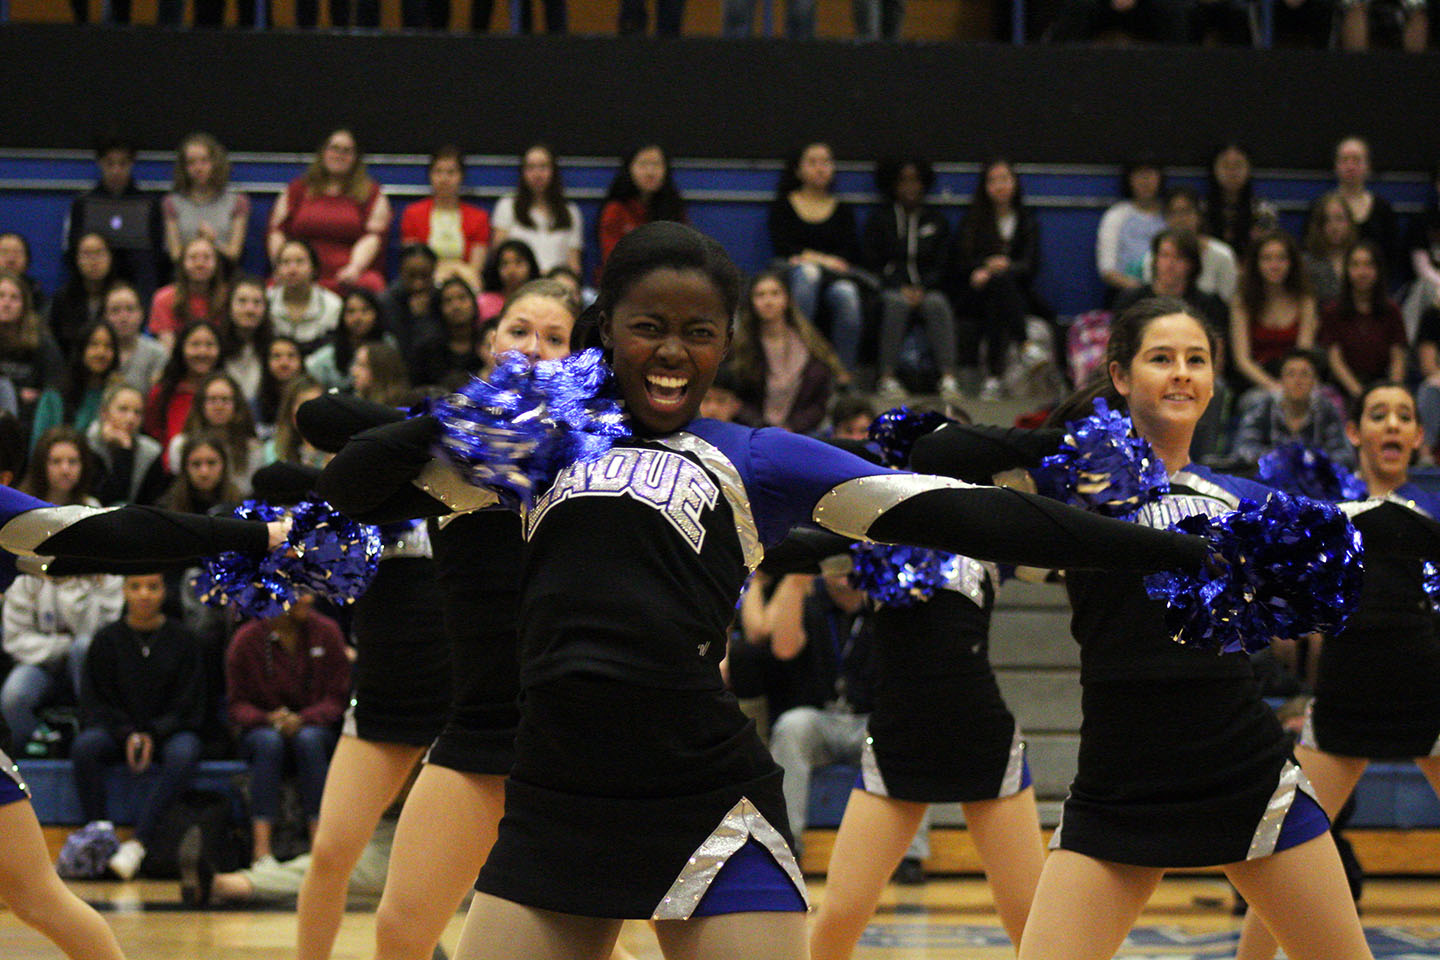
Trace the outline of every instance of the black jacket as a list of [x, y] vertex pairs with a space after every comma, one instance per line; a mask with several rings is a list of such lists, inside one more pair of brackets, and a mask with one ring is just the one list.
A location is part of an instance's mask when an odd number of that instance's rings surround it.
[[[945, 272], [950, 230], [949, 223], [941, 212], [924, 204], [908, 216], [899, 204], [892, 204], [875, 211], [866, 222], [861, 238], [862, 262], [869, 269], [879, 275], [884, 287], [919, 286], [929, 289], [936, 289], [942, 284]], [[915, 235], [913, 257], [910, 248], [912, 230]]]

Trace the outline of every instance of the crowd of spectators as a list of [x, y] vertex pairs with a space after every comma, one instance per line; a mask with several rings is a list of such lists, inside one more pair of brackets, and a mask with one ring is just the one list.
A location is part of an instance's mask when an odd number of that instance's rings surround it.
[[[98, 149], [99, 182], [70, 206], [62, 286], [44, 291], [29, 273], [31, 252], [23, 231], [0, 232], [0, 409], [21, 450], [9, 459], [20, 487], [55, 504], [155, 504], [190, 512], [226, 511], [251, 492], [254, 472], [271, 463], [324, 464], [295, 428], [296, 408], [329, 389], [402, 408], [487, 370], [495, 319], [510, 292], [542, 274], [567, 282], [583, 301], [582, 255], [592, 243], [601, 261], [624, 233], [654, 219], [686, 220], [687, 210], [662, 146], [642, 142], [622, 160], [591, 229], [566, 191], [555, 152], [541, 144], [524, 152], [513, 191], [488, 210], [463, 197], [464, 157], [454, 146], [435, 150], [428, 168], [432, 194], [395, 212], [348, 129], [327, 136], [308, 168], [275, 198], [265, 238], [266, 277], [240, 273], [252, 201], [230, 183], [226, 148], [206, 133], [187, 136], [177, 151], [173, 191], [159, 198], [135, 187], [133, 148], [115, 140]], [[881, 204], [866, 212], [835, 195], [835, 158], [825, 142], [809, 142], [788, 158], [767, 217], [774, 261], [752, 278], [739, 312], [731, 357], [706, 402], [705, 415], [817, 434], [862, 433], [874, 410], [923, 392], [947, 401], [1002, 397], [1016, 370], [1057, 362], [1064, 331], [1033, 285], [1045, 243], [1012, 161], [987, 160], [959, 222], [926, 201], [935, 173], [921, 156], [882, 161], [874, 173]], [[1265, 450], [1297, 438], [1349, 463], [1340, 410], [1373, 378], [1414, 380], [1432, 451], [1440, 421], [1440, 194], [1404, 229], [1394, 210], [1370, 189], [1369, 146], [1353, 136], [1336, 146], [1334, 186], [1315, 199], [1301, 239], [1281, 230], [1275, 207], [1255, 193], [1246, 152], [1232, 143], [1216, 153], [1206, 191], [1167, 185], [1159, 162], [1141, 158], [1124, 170], [1122, 197], [1102, 217], [1093, 252], [1113, 310], [1153, 293], [1187, 298], [1222, 332], [1227, 352], [1202, 455], [1252, 464]], [[104, 762], [162, 771], [152, 803], [163, 807], [202, 756], [239, 756], [250, 762], [254, 858], [270, 856], [280, 769], [297, 770], [302, 815], [313, 821], [349, 680], [344, 625], [306, 605], [275, 621], [238, 624], [190, 601], [183, 575], [19, 580], [5, 596], [3, 646], [10, 663], [0, 694], [15, 756], [54, 756], [70, 744], [86, 817], [104, 820]], [[837, 582], [771, 583], [748, 596], [742, 619], [771, 650], [789, 636], [775, 618], [826, 603], [852, 617]], [[844, 670], [821, 643], [809, 664], [834, 675], [776, 702], [826, 713]], [[116, 871], [133, 875], [160, 812], [147, 809]], [[826, 747], [797, 747], [811, 764], [851, 750], [856, 724]], [[846, 706], [864, 716], [851, 678]]]

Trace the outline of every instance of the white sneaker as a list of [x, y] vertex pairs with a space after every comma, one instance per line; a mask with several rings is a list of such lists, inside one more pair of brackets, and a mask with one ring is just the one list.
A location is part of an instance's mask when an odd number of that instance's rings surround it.
[[119, 849], [107, 862], [109, 869], [123, 880], [131, 880], [137, 875], [146, 854], [146, 848], [137, 840], [131, 839], [121, 843]]
[[280, 865], [272, 854], [266, 854], [256, 859], [252, 864], [250, 869], [255, 870], [262, 870], [276, 868]]
[[908, 398], [904, 388], [894, 376], [882, 377], [877, 384], [875, 394], [877, 405], [883, 408], [887, 409], [904, 404]]
[[983, 401], [990, 402], [1001, 401], [1004, 397], [1004, 392], [1002, 384], [999, 378], [991, 376], [986, 378], [981, 391], [979, 399]]
[[960, 406], [963, 402], [964, 398], [955, 376], [947, 374], [941, 378], [938, 389], [942, 400], [945, 404], [952, 406]]

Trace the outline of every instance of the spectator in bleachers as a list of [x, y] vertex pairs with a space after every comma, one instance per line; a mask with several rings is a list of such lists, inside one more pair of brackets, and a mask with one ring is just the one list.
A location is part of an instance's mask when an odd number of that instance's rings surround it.
[[395, 338], [403, 353], [410, 353], [416, 343], [430, 333], [440, 329], [443, 325], [439, 310], [439, 300], [435, 280], [435, 272], [438, 262], [436, 254], [423, 244], [408, 244], [401, 251], [397, 278], [387, 289], [380, 300], [386, 328]]
[[[568, 23], [567, 0], [542, 0], [545, 17], [546, 32], [551, 35], [562, 35], [566, 33]], [[471, 17], [472, 29], [478, 32], [488, 31], [493, 11], [494, 0], [472, 0]], [[521, 0], [518, 29], [521, 34], [530, 34], [533, 29], [533, 16], [530, 0]]]
[[[812, 141], [788, 158], [768, 213], [768, 230], [774, 256], [788, 267], [790, 292], [800, 313], [830, 338], [845, 369], [854, 372], [858, 360], [864, 317], [860, 289], [853, 271], [860, 255], [854, 212], [834, 196], [835, 162], [829, 144]], [[828, 324], [821, 322], [820, 308], [823, 301]]]
[[852, 0], [852, 12], [857, 39], [864, 40], [884, 39], [890, 41], [899, 40], [904, 9], [904, 0]]
[[94, 470], [83, 435], [71, 427], [59, 426], [51, 429], [41, 436], [30, 457], [25, 476], [16, 487], [22, 492], [60, 506], [80, 504], [98, 506], [98, 501], [91, 495], [94, 479]]
[[228, 307], [220, 323], [221, 347], [225, 359], [224, 370], [239, 384], [247, 402], [253, 403], [257, 397], [273, 331], [269, 316], [264, 284], [259, 278], [241, 276], [236, 279], [231, 288]]
[[184, 246], [175, 281], [156, 291], [151, 303], [148, 331], [168, 349], [172, 349], [177, 332], [195, 322], [204, 321], [218, 326], [226, 312], [229, 290], [220, 253], [214, 241], [204, 237], [194, 237]]
[[[1164, 206], [1167, 228], [1195, 233], [1200, 248], [1201, 268], [1195, 282], [1197, 289], [1216, 296], [1227, 303], [1233, 299], [1237, 283], [1236, 252], [1228, 243], [1205, 234], [1200, 195], [1196, 189], [1182, 185], [1173, 188], [1167, 193]], [[1148, 281], [1153, 275], [1153, 263], [1151, 255], [1147, 254], [1142, 270], [1143, 277]]]
[[[728, 38], [743, 38], [751, 36], [753, 16], [757, 0], [723, 0], [723, 35]], [[786, 37], [791, 40], [809, 40], [815, 37], [815, 0], [792, 0], [786, 4]]]
[[208, 322], [197, 322], [183, 330], [159, 378], [148, 394], [145, 421], [146, 432], [167, 447], [175, 435], [182, 431], [200, 384], [220, 367], [223, 358], [218, 330]]
[[200, 433], [187, 438], [180, 449], [175, 477], [158, 502], [158, 506], [184, 513], [205, 514], [217, 513], [240, 503], [241, 495], [234, 481], [228, 446], [221, 435], [210, 433]]
[[255, 404], [257, 428], [261, 436], [267, 438], [274, 433], [285, 389], [297, 377], [304, 375], [303, 358], [298, 344], [288, 336], [277, 335], [271, 338], [267, 352], [266, 366], [262, 372], [260, 389]]
[[557, 266], [567, 266], [579, 276], [583, 246], [583, 219], [577, 206], [566, 199], [562, 178], [553, 150], [545, 144], [535, 144], [524, 152], [516, 193], [501, 198], [495, 206], [492, 219], [493, 243], [497, 245], [511, 238], [525, 241], [532, 249], [543, 273]]
[[1234, 444], [1236, 458], [1254, 465], [1263, 455], [1280, 446], [1296, 442], [1323, 452], [1336, 462], [1353, 468], [1355, 461], [1354, 451], [1346, 437], [1344, 419], [1336, 405], [1319, 391], [1320, 378], [1319, 361], [1310, 349], [1292, 348], [1282, 359], [1278, 367], [1278, 389], [1264, 391], [1256, 401], [1243, 409]]
[[1137, 42], [1169, 44], [1186, 43], [1191, 37], [1191, 4], [1182, 0], [1067, 0], [1056, 19], [1044, 33], [1045, 42], [1066, 44], [1089, 43], [1108, 45], [1126, 45]]
[[315, 279], [331, 291], [358, 284], [379, 293], [385, 286], [380, 255], [391, 220], [391, 208], [378, 183], [368, 175], [356, 140], [349, 129], [336, 129], [323, 142], [316, 157], [305, 174], [295, 179], [277, 199], [272, 212], [267, 250], [278, 271], [286, 239], [299, 239], [309, 241], [317, 257], [318, 267]]
[[296, 424], [296, 412], [301, 405], [323, 394], [323, 389], [310, 376], [300, 373], [287, 383], [282, 394], [275, 424], [274, 434], [265, 444], [263, 459], [267, 465], [278, 461], [322, 468], [329, 457], [305, 440]]
[[[637, 227], [655, 221], [688, 222], [684, 202], [675, 183], [669, 158], [661, 146], [651, 143], [634, 148], [625, 155], [609, 186], [600, 212], [598, 231], [602, 266], [619, 240]], [[538, 269], [530, 279], [540, 276]]]
[[[1398, 217], [1389, 202], [1369, 189], [1368, 182], [1372, 172], [1369, 142], [1359, 136], [1348, 136], [1337, 143], [1334, 156], [1335, 190], [1347, 209], [1360, 238], [1373, 240], [1377, 244], [1386, 264], [1397, 265], [1402, 264], [1402, 239]], [[1310, 209], [1307, 225], [1319, 215], [1321, 204], [1330, 194], [1321, 195]]]
[[923, 323], [927, 340], [941, 376], [939, 391], [952, 399], [958, 399], [959, 389], [956, 377], [956, 321], [949, 301], [942, 289], [949, 255], [949, 223], [944, 214], [924, 201], [934, 182], [934, 172], [927, 160], [910, 158], [897, 161], [883, 161], [877, 165], [875, 177], [878, 190], [888, 202], [867, 219], [860, 239], [864, 267], [880, 276], [882, 310], [877, 391], [902, 403], [905, 394], [896, 374], [902, 342], [913, 320], [918, 319]]
[[320, 283], [318, 272], [322, 264], [315, 249], [308, 241], [293, 239], [280, 242], [275, 259], [275, 274], [268, 295], [272, 328], [275, 333], [289, 337], [299, 344], [303, 353], [308, 354], [323, 344], [330, 333], [338, 327], [343, 304], [340, 296]]
[[1440, 306], [1433, 305], [1426, 308], [1421, 314], [1415, 341], [1415, 358], [1422, 380], [1416, 392], [1416, 399], [1424, 434], [1424, 448], [1434, 458], [1440, 461]]
[[182, 453], [190, 438], [208, 434], [226, 445], [226, 458], [234, 485], [242, 497], [250, 495], [250, 476], [261, 464], [261, 443], [257, 438], [252, 412], [237, 383], [224, 371], [215, 371], [202, 381], [181, 432], [172, 438], [165, 452], [165, 463], [177, 472], [183, 460]]
[[371, 292], [361, 287], [346, 293], [343, 303], [340, 327], [332, 333], [328, 342], [305, 359], [305, 371], [327, 389], [348, 389], [351, 384], [351, 365], [358, 349], [368, 343], [381, 341], [394, 345], [394, 340], [385, 329], [378, 298]]
[[456, 273], [473, 285], [477, 286], [491, 237], [490, 215], [480, 207], [460, 201], [460, 193], [464, 179], [463, 154], [457, 146], [447, 145], [438, 149], [431, 158], [427, 173], [433, 195], [407, 206], [401, 218], [400, 239], [403, 244], [423, 243], [433, 250], [439, 259], [436, 275], [439, 280]]
[[159, 198], [140, 191], [133, 177], [136, 154], [134, 146], [126, 140], [113, 138], [101, 142], [95, 154], [101, 178], [96, 186], [72, 201], [65, 229], [67, 259], [73, 265], [80, 240], [90, 233], [98, 233], [114, 253], [118, 272], [133, 282], [143, 299], [147, 300], [160, 285], [161, 261], [164, 251], [164, 227]]
[[836, 439], [864, 442], [869, 439], [869, 428], [875, 417], [875, 409], [869, 400], [859, 396], [843, 396], [836, 399], [831, 412], [832, 434]]
[[80, 346], [71, 356], [60, 388], [47, 388], [41, 395], [36, 407], [31, 435], [33, 443], [46, 431], [57, 425], [67, 425], [84, 434], [98, 413], [102, 396], [111, 383], [119, 378], [118, 370], [119, 360], [117, 338], [112, 328], [102, 321], [93, 323], [81, 332]]
[[[969, 209], [962, 218], [952, 246], [948, 285], [960, 316], [966, 317], [960, 361], [968, 369], [979, 365], [979, 340], [986, 342], [988, 373], [981, 393], [984, 399], [999, 399], [1011, 345], [1026, 341], [1026, 315], [1051, 313], [1032, 285], [1039, 267], [1040, 239], [1038, 221], [1025, 203], [1020, 182], [1011, 163], [998, 157], [983, 165]], [[979, 339], [972, 332], [978, 323]]]
[[1201, 312], [1214, 330], [1229, 330], [1229, 309], [1225, 302], [1213, 295], [1199, 290], [1196, 284], [1201, 265], [1199, 241], [1194, 233], [1182, 230], [1165, 229], [1152, 238], [1150, 255], [1153, 263], [1153, 279], [1121, 294], [1115, 301], [1115, 310], [1118, 314], [1134, 303], [1156, 296], [1168, 296], [1182, 299]]
[[1205, 213], [1205, 233], [1229, 245], [1236, 256], [1243, 257], [1255, 237], [1278, 228], [1278, 214], [1273, 204], [1254, 195], [1250, 158], [1243, 148], [1233, 143], [1227, 143], [1216, 152], [1209, 167], [1208, 186], [1203, 209]]
[[187, 244], [196, 237], [211, 240], [230, 268], [238, 264], [243, 253], [250, 213], [250, 201], [243, 192], [231, 188], [228, 152], [215, 137], [207, 133], [199, 132], [187, 135], [177, 150], [172, 191], [162, 201], [166, 249], [172, 261], [179, 267]]
[[516, 239], [508, 239], [496, 246], [484, 269], [483, 276], [483, 290], [478, 297], [479, 320], [483, 322], [499, 316], [505, 303], [521, 286], [540, 277], [538, 262], [528, 244]]
[[572, 297], [582, 310], [595, 301], [598, 292], [592, 288], [585, 287], [578, 273], [567, 266], [554, 266], [544, 273], [544, 278], [557, 280], [569, 289]]
[[351, 369], [353, 390], [357, 397], [387, 406], [401, 407], [410, 392], [408, 371], [400, 352], [392, 345], [379, 340], [361, 345], [356, 351]]
[[89, 233], [79, 239], [72, 259], [68, 260], [69, 277], [51, 302], [48, 317], [49, 330], [62, 351], [68, 354], [74, 349], [79, 330], [100, 317], [107, 291], [121, 279], [115, 259], [107, 241], [99, 233]]
[[740, 382], [728, 364], [721, 367], [714, 381], [702, 401], [699, 412], [700, 417], [718, 420], [725, 423], [737, 422], [744, 406], [740, 396]]
[[1404, 377], [1408, 344], [1399, 308], [1386, 292], [1384, 255], [1378, 243], [1363, 238], [1347, 253], [1339, 298], [1323, 306], [1321, 311], [1319, 341], [1325, 347], [1332, 376], [1350, 398], [1358, 397], [1366, 384], [1379, 379], [1400, 383]]
[[37, 313], [43, 316], [48, 316], [50, 299], [38, 282], [29, 272], [32, 264], [32, 256], [29, 241], [24, 235], [12, 231], [0, 232], [0, 273], [11, 273], [22, 278], [30, 288], [31, 298]]
[[137, 875], [161, 818], [192, 775], [201, 754], [200, 729], [206, 707], [200, 657], [195, 638], [183, 624], [166, 616], [162, 609], [165, 596], [164, 580], [158, 573], [124, 577], [125, 617], [98, 630], [85, 659], [81, 699], [82, 729], [71, 747], [76, 785], [87, 822], [106, 820], [105, 763], [122, 758], [131, 773], [139, 775], [156, 765], [160, 773], [154, 790], [140, 808], [133, 839], [125, 841], [108, 863], [112, 871], [126, 881]]
[[160, 376], [169, 357], [169, 351], [155, 339], [141, 334], [145, 321], [144, 309], [138, 293], [132, 285], [120, 280], [108, 290], [104, 298], [103, 319], [115, 334], [118, 354], [118, 372], [124, 381], [143, 393], [147, 393]]
[[[620, 0], [617, 28], [620, 35], [644, 35], [647, 27], [648, 16], [646, 0]], [[685, 0], [657, 0], [656, 19], [656, 36], [675, 37], [680, 35], [683, 20]]]
[[144, 396], [129, 383], [121, 382], [108, 388], [101, 402], [98, 416], [85, 433], [89, 448], [96, 461], [95, 495], [102, 505], [111, 506], [133, 503], [154, 504], [165, 491], [168, 481], [163, 465], [163, 451], [158, 442], [139, 430], [143, 419]]
[[15, 662], [0, 689], [0, 706], [11, 735], [10, 751], [24, 757], [33, 735], [42, 727], [37, 711], [57, 701], [78, 703], [85, 654], [97, 629], [116, 620], [123, 606], [120, 577], [105, 575], [57, 578], [21, 574], [6, 591], [3, 608], [4, 652]]
[[47, 388], [60, 386], [64, 375], [64, 361], [60, 350], [31, 304], [27, 285], [16, 275], [0, 274], [0, 375], [12, 383], [17, 393], [19, 418], [28, 429], [41, 394]]
[[784, 270], [768, 270], [759, 274], [750, 286], [749, 295], [742, 299], [732, 342], [729, 366], [742, 407], [740, 420], [756, 426], [777, 426], [801, 433], [813, 433], [824, 421], [830, 396], [836, 383], [849, 378], [830, 344], [796, 308], [785, 283]]
[[449, 386], [478, 372], [481, 365], [480, 351], [481, 341], [479, 330], [480, 321], [476, 296], [466, 283], [458, 277], [452, 277], [440, 286], [441, 314], [445, 325], [444, 330], [432, 333], [416, 344], [410, 362], [412, 380], [417, 385], [434, 385]]
[[1318, 305], [1312, 294], [1296, 241], [1288, 233], [1279, 231], [1257, 238], [1246, 256], [1239, 287], [1239, 294], [1231, 303], [1229, 334], [1231, 355], [1234, 367], [1245, 379], [1247, 388], [1252, 386], [1270, 394], [1280, 393], [1281, 362], [1296, 349], [1309, 350], [1315, 346], [1319, 325]]
[[1122, 183], [1125, 198], [1107, 209], [1099, 224], [1096, 247], [1097, 266], [1101, 277], [1111, 290], [1112, 298], [1142, 285], [1142, 265], [1153, 238], [1166, 227], [1162, 206], [1163, 173], [1158, 163], [1146, 159], [1128, 164], [1123, 172]]
[[1304, 237], [1304, 261], [1312, 289], [1318, 303], [1323, 304], [1339, 297], [1346, 254], [1361, 237], [1348, 206], [1337, 191], [1331, 191], [1321, 196], [1312, 206], [1310, 215], [1306, 223]]
[[[1381, 1], [1378, 6], [1388, 11], [1393, 9], [1402, 22], [1401, 35], [1401, 45], [1406, 52], [1418, 53], [1426, 50], [1429, 38], [1429, 12], [1426, 0], [1398, 0], [1392, 4]], [[1364, 51], [1370, 49], [1371, 39], [1371, 17], [1376, 13], [1370, 0], [1339, 0], [1341, 15], [1339, 30], [1341, 48], [1352, 51]]]
[[226, 690], [229, 719], [239, 729], [241, 754], [251, 767], [250, 793], [252, 810], [253, 861], [258, 863], [271, 856], [271, 830], [279, 812], [280, 780], [290, 757], [297, 773], [300, 798], [312, 838], [319, 815], [321, 795], [338, 732], [336, 728], [349, 699], [350, 664], [337, 622], [314, 611], [313, 597], [301, 595], [284, 615], [266, 620], [253, 620], [238, 628], [226, 654]]
[[[1440, 306], [1440, 164], [1432, 172], [1430, 195], [1422, 212], [1411, 218], [1407, 242], [1410, 262], [1415, 274], [1415, 280], [1407, 297], [1403, 309], [1407, 332], [1414, 333], [1418, 327], [1419, 317], [1426, 308]], [[0, 245], [5, 241], [0, 235]]]

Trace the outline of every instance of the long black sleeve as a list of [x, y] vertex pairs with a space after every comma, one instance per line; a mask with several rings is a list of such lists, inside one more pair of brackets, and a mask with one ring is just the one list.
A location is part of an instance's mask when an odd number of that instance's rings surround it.
[[[117, 562], [128, 567], [147, 562], [165, 564], [191, 560], [228, 551], [263, 554], [269, 550], [269, 530], [264, 522], [181, 513], [149, 506], [134, 505], [107, 510], [101, 509], [72, 520], [64, 512], [75, 508], [45, 508], [22, 514], [3, 528], [4, 536], [21, 536], [32, 523], [44, 525], [49, 515], [65, 526], [34, 544], [16, 543], [19, 552], [79, 561], [96, 561], [95, 565], [83, 565], [86, 572], [101, 572], [105, 562]], [[10, 541], [0, 544], [11, 550]], [[27, 523], [17, 529], [19, 521]]]
[[1065, 433], [1060, 428], [1032, 430], [973, 425], [949, 424], [917, 440], [911, 452], [910, 466], [917, 472], [958, 478], [972, 483], [989, 483], [995, 474], [1019, 467], [1028, 469], [1036, 467], [1045, 456], [1055, 453]]
[[324, 469], [317, 485], [319, 494], [342, 512], [362, 522], [383, 523], [432, 516], [442, 516], [453, 511], [441, 501], [423, 492], [413, 484], [433, 458], [431, 450], [439, 435], [440, 425], [436, 418], [426, 415], [362, 431], [346, 443]]
[[767, 549], [759, 569], [776, 578], [789, 574], [816, 574], [821, 572], [821, 562], [827, 558], [839, 554], [848, 554], [849, 547], [856, 541], [842, 535], [814, 528], [802, 527], [792, 530], [782, 542]]
[[317, 449], [332, 453], [338, 452], [353, 436], [366, 430], [405, 419], [404, 414], [397, 409], [356, 397], [333, 393], [328, 393], [302, 404], [297, 410], [296, 421], [302, 436]]
[[869, 524], [867, 535], [876, 541], [923, 546], [996, 562], [1057, 569], [1102, 569], [1149, 572], [1171, 569], [1195, 569], [1203, 564], [1211, 551], [1203, 538], [1102, 517], [1040, 496], [1000, 487], [963, 487], [926, 490], [902, 499]]

